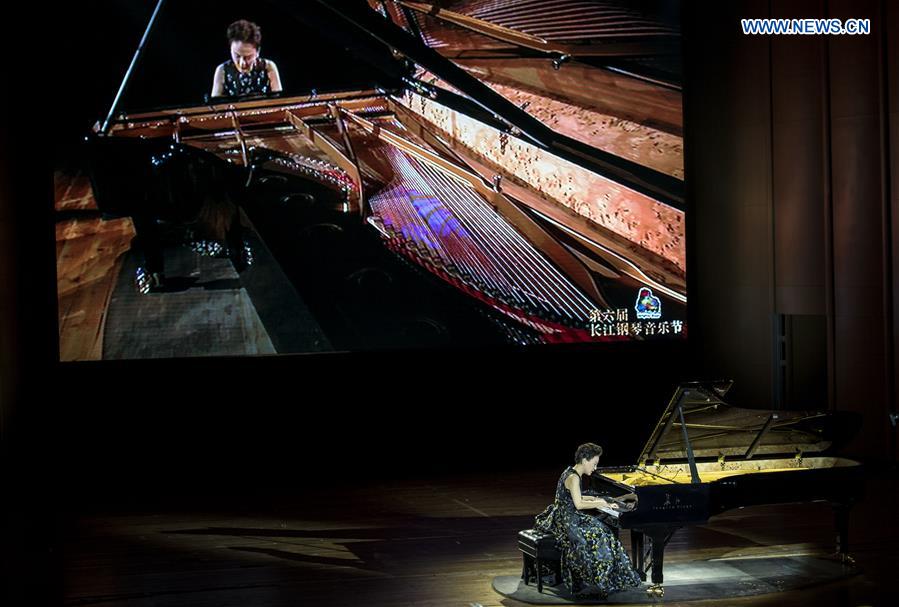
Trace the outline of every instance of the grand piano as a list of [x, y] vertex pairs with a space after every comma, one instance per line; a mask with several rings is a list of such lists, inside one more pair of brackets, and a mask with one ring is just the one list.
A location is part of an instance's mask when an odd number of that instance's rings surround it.
[[[334, 320], [348, 333], [374, 316], [364, 306], [336, 300], [351, 281], [398, 285], [400, 273], [419, 274], [453, 292], [436, 300], [462, 299], [511, 344], [643, 339], [649, 334], [633, 323], [634, 295], [650, 288], [684, 335], [686, 296], [682, 138], [679, 74], [679, 32], [664, 17], [628, 8], [629, 3], [525, 2], [272, 2], [288, 15], [329, 33], [371, 66], [371, 86], [349, 90], [318, 90], [256, 98], [212, 98], [190, 105], [123, 112], [116, 101], [88, 138], [86, 155], [96, 203], [107, 216], [132, 217], [137, 234], [133, 248], [142, 260], [136, 280], [142, 292], [165, 291], [167, 279], [163, 251], [175, 227], [190, 235], [198, 249], [229, 256], [239, 272], [253, 262], [252, 251], [243, 245], [246, 231], [256, 231], [284, 268], [305, 244], [324, 262], [295, 272], [298, 288], [314, 310], [353, 317]], [[618, 325], [594, 326], [597, 310], [623, 310]], [[414, 270], [407, 272], [375, 250], [379, 247]], [[317, 279], [323, 288], [302, 291]], [[480, 321], [466, 317], [468, 327]]]
[[664, 552], [669, 539], [680, 527], [703, 524], [724, 511], [756, 505], [821, 501], [832, 505], [836, 523], [836, 554], [844, 563], [852, 563], [848, 553], [848, 518], [851, 505], [862, 497], [863, 467], [858, 461], [827, 455], [858, 430], [860, 418], [849, 412], [781, 411], [738, 408], [727, 404], [724, 399], [733, 382], [710, 382], [690, 382], [679, 385], [645, 445], [635, 466], [599, 468], [582, 482], [585, 492], [603, 496], [615, 507], [599, 509], [597, 515], [614, 528], [631, 529], [633, 565], [644, 579], [651, 568], [650, 593], [662, 595]]

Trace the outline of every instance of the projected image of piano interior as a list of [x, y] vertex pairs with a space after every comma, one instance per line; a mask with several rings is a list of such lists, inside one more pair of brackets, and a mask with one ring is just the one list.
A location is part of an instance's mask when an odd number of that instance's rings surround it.
[[[678, 31], [661, 16], [637, 16], [629, 29], [595, 25], [566, 32], [525, 11], [510, 23], [486, 2], [442, 3], [440, 11], [423, 2], [374, 2], [364, 14], [325, 3], [325, 17], [374, 44], [387, 45], [403, 72], [402, 87], [345, 90], [247, 99], [212, 99], [200, 105], [117, 114], [106, 126], [98, 121], [88, 143], [91, 202], [108, 218], [123, 217], [134, 237], [120, 273], [134, 273], [133, 281], [113, 277], [106, 293], [98, 343], [78, 345], [85, 328], [67, 320], [69, 291], [60, 290], [62, 358], [171, 355], [171, 343], [158, 350], [113, 342], [166, 322], [159, 315], [202, 289], [213, 298], [205, 273], [212, 262], [186, 260], [178, 249], [232, 261], [215, 288], [244, 290], [238, 299], [246, 317], [230, 334], [253, 334], [253, 347], [216, 351], [227, 339], [206, 338], [177, 351], [196, 354], [289, 352], [453, 345], [580, 343], [680, 338], [686, 335], [686, 263]], [[61, 281], [67, 277], [65, 240], [59, 257]], [[580, 23], [564, 1], [557, 8]], [[192, 264], [190, 278], [178, 274]]]

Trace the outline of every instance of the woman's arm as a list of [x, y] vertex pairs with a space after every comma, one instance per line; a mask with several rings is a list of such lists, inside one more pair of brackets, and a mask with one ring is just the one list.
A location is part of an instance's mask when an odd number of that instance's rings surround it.
[[282, 92], [282, 85], [277, 65], [272, 60], [266, 60], [266, 66], [272, 92]]
[[219, 65], [216, 69], [214, 76], [211, 96], [213, 97], [224, 96], [224, 69], [222, 65]]
[[571, 474], [565, 481], [565, 485], [572, 497], [575, 507], [579, 510], [595, 509], [599, 507], [616, 508], [616, 504], [611, 504], [601, 498], [582, 495], [580, 489], [580, 480], [577, 474]]

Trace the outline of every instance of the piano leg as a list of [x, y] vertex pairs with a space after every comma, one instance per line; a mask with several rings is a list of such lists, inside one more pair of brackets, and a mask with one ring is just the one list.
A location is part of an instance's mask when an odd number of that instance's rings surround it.
[[235, 269], [239, 273], [244, 271], [249, 265], [243, 235], [243, 229], [241, 223], [239, 212], [235, 213], [226, 232], [226, 245], [229, 257]]
[[848, 554], [849, 548], [848, 540], [850, 504], [844, 503], [833, 503], [832, 505], [834, 510], [836, 527], [836, 556], [843, 564], [854, 565], [854, 559]]
[[671, 529], [664, 528], [660, 529], [653, 529], [646, 532], [649, 536], [651, 541], [652, 557], [651, 585], [647, 588], [647, 592], [652, 595], [660, 597], [664, 595], [663, 580], [664, 549], [673, 532]]
[[135, 215], [132, 219], [136, 234], [132, 244], [132, 249], [137, 253], [138, 262], [144, 271], [144, 276], [136, 278], [139, 283], [143, 280], [145, 284], [137, 284], [140, 292], [146, 292], [162, 290], [165, 286], [164, 263], [164, 253], [162, 241], [162, 231], [159, 225], [154, 219]]
[[631, 529], [631, 536], [632, 560], [632, 565], [639, 575], [642, 581], [646, 581], [646, 574], [644, 562], [644, 532]]

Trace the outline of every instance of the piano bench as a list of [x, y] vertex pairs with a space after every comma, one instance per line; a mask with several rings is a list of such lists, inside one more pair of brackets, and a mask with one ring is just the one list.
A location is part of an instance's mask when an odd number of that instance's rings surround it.
[[519, 531], [518, 538], [518, 545], [523, 557], [522, 579], [527, 586], [529, 582], [532, 570], [537, 581], [538, 592], [542, 593], [543, 587], [543, 579], [541, 573], [541, 566], [550, 566], [554, 574], [554, 585], [561, 583], [561, 554], [556, 544], [555, 538], [551, 535], [543, 533], [534, 529]]

